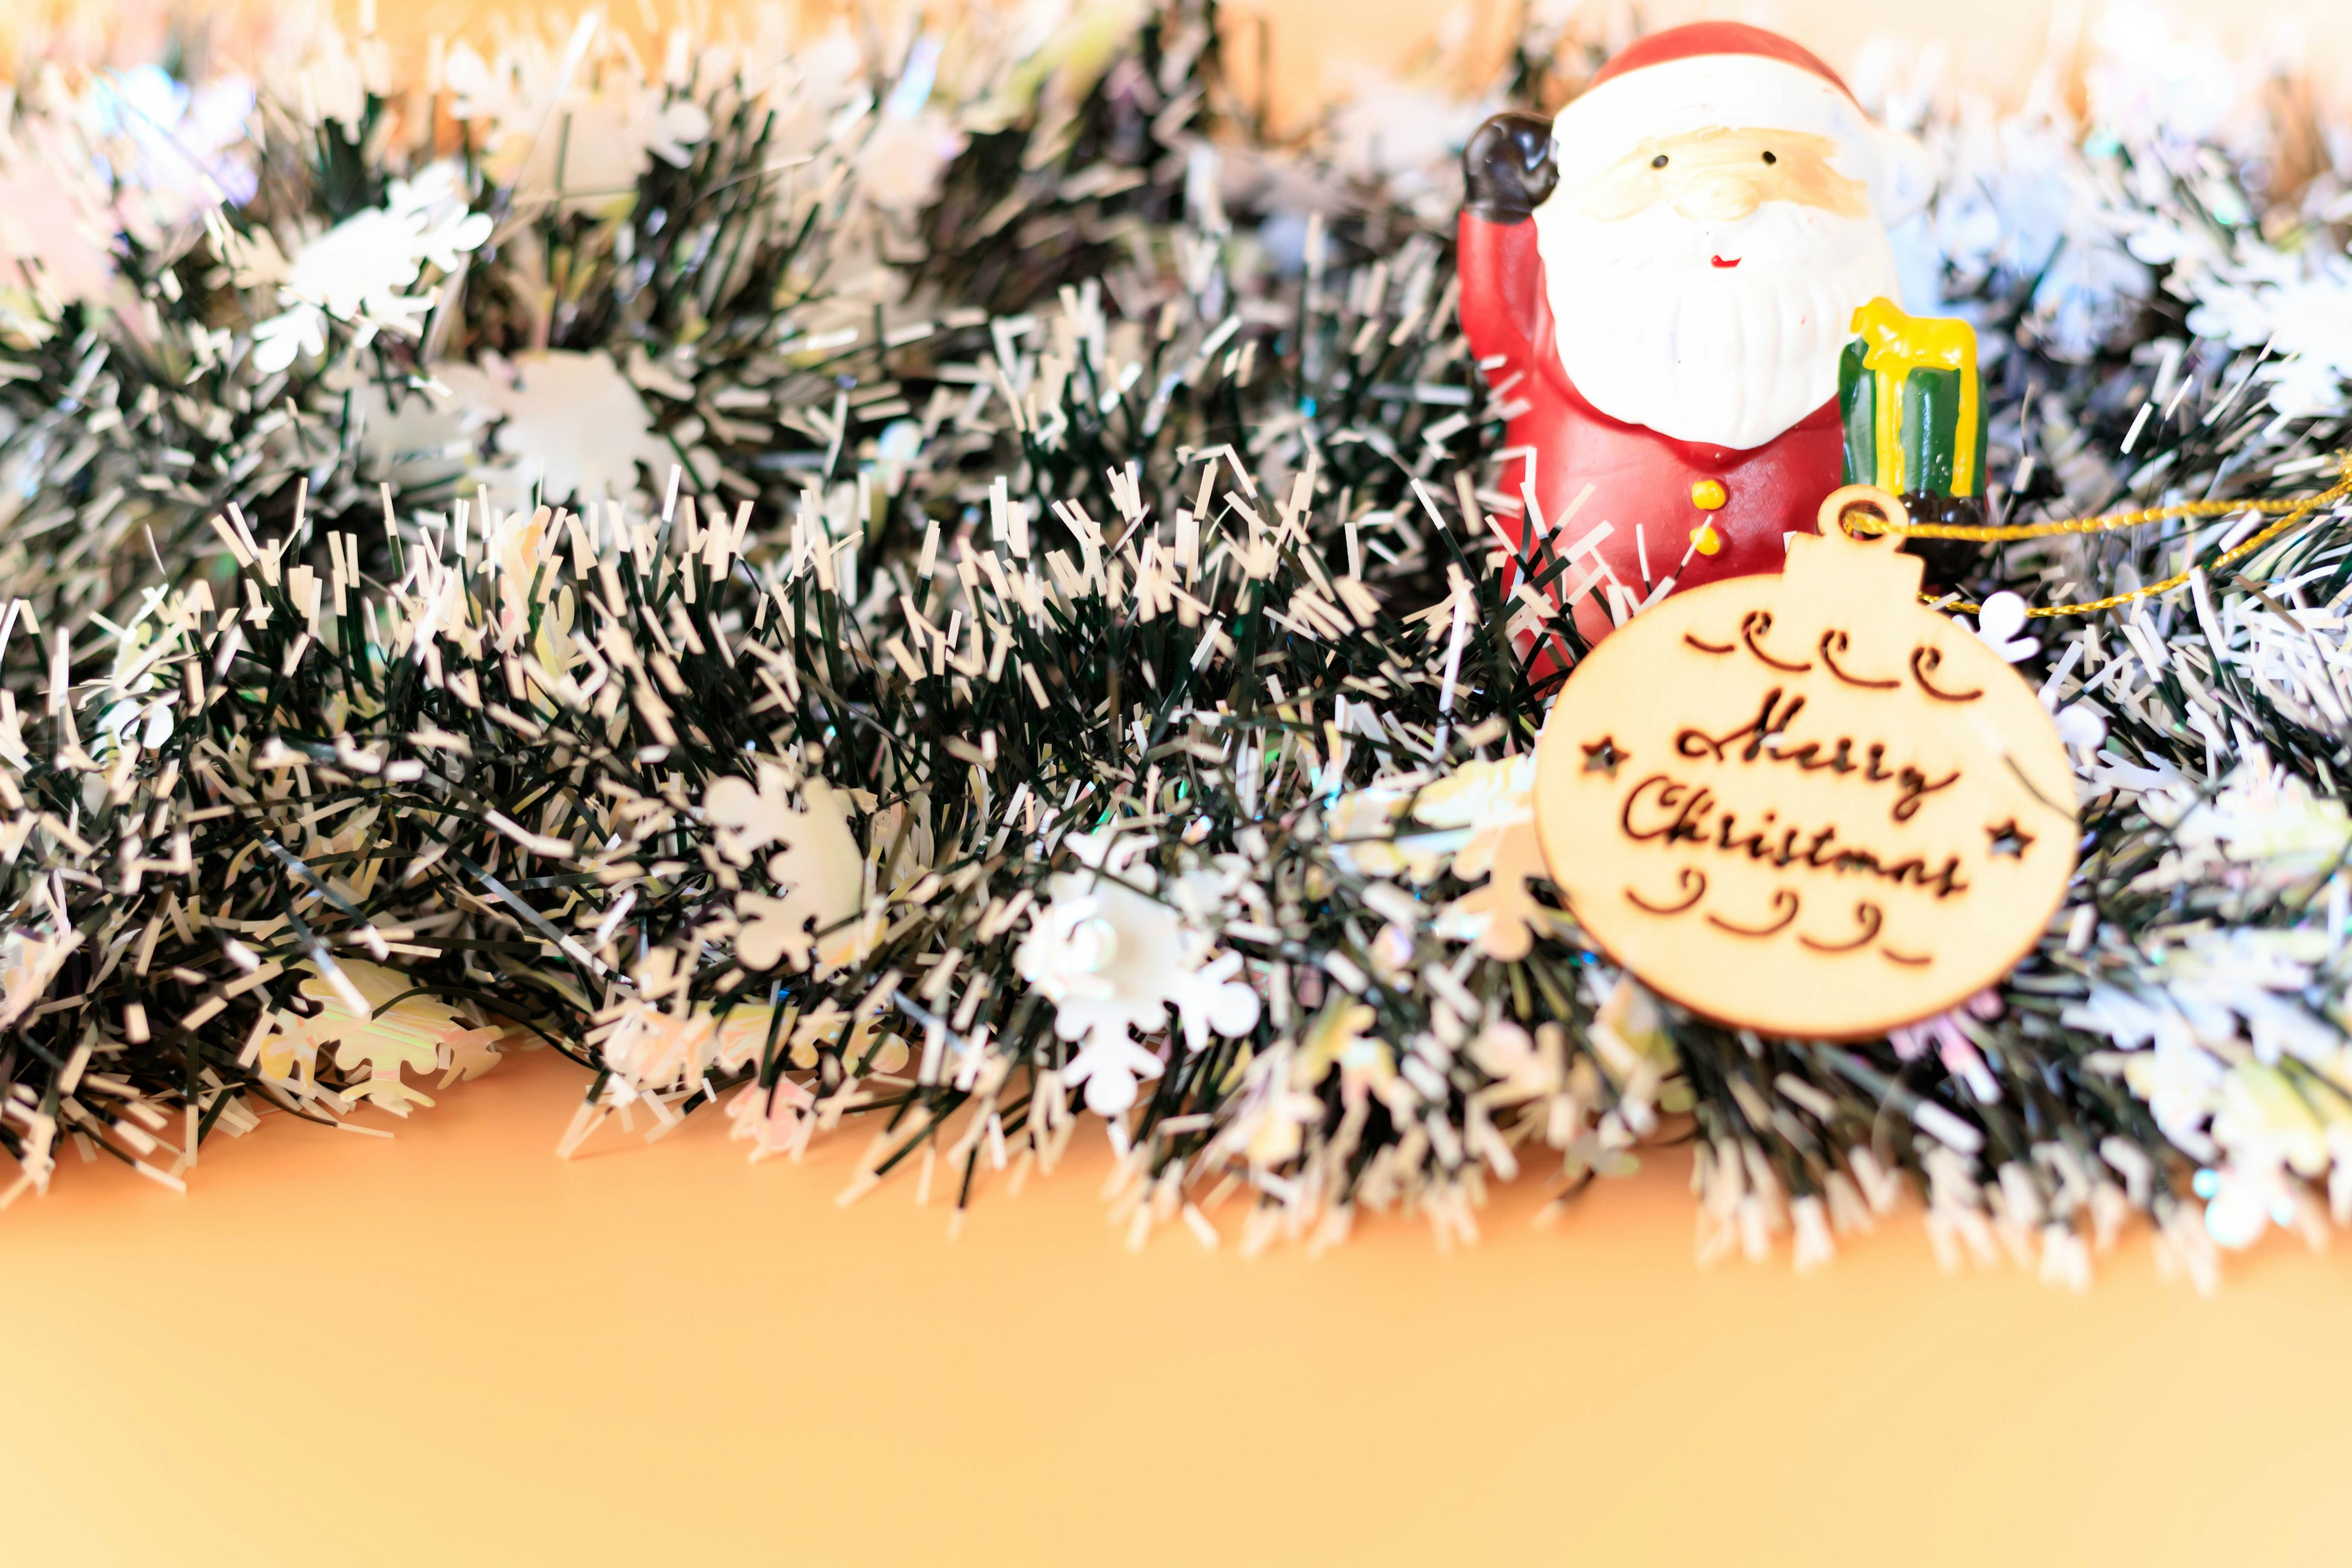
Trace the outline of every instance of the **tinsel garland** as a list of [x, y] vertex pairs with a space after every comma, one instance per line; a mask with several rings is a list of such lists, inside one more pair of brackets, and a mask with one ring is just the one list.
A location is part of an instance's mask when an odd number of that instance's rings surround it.
[[[1459, 137], [1506, 100], [1554, 108], [1604, 51], [1538, 17], [1486, 100], [1399, 86], [1280, 141], [1230, 91], [1208, 0], [1006, 16], [887, 13], [856, 32], [670, 38], [656, 59], [602, 26], [443, 52], [412, 82], [375, 41], [279, 21], [269, 37], [180, 35], [169, 68], [27, 56], [0, 156], [0, 845], [6, 910], [0, 1137], [37, 1192], [68, 1148], [182, 1185], [205, 1140], [278, 1116], [333, 1127], [365, 1101], [399, 1114], [540, 1043], [579, 1060], [585, 1097], [562, 1148], [718, 1107], [757, 1159], [856, 1119], [874, 1135], [856, 1190], [897, 1174], [969, 1202], [984, 1172], [1049, 1169], [1089, 1120], [1111, 1137], [1130, 1230], [1337, 1240], [1360, 1211], [1402, 1207], [1467, 1237], [1486, 1184], [1529, 1173], [1572, 1197], [1656, 1142], [1695, 1141], [1703, 1256], [1792, 1242], [1801, 1266], [1916, 1190], [1944, 1257], [2014, 1255], [2072, 1284], [2136, 1211], [2200, 1283], [2222, 1245], [2352, 1217], [2352, 1054], [2345, 1038], [2348, 549], [2338, 508], [2186, 595], [2051, 631], [2025, 673], [2081, 715], [2082, 875], [2045, 941], [1996, 996], [1869, 1046], [1759, 1038], [1662, 1005], [1593, 952], [1512, 838], [1556, 666], [1583, 647], [1533, 580], [1505, 590], [1496, 405], [1459, 335], [1450, 257]], [[2126, 13], [2099, 37], [2079, 119], [2054, 75], [2013, 115], [1867, 60], [1864, 95], [1928, 141], [1945, 173], [1935, 205], [1901, 236], [1915, 308], [1968, 314], [1981, 332], [2003, 517], [2320, 489], [2350, 444], [2352, 125]], [[2252, 531], [2234, 519], [1966, 552], [1941, 564], [1966, 589], [2051, 603], [2167, 575]]]

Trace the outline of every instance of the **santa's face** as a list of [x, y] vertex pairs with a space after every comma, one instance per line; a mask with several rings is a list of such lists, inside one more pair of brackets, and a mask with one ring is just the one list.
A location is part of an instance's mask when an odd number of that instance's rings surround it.
[[1838, 144], [1822, 136], [1751, 128], [1706, 130], [1647, 142], [1577, 188], [1561, 187], [1534, 214], [1563, 366], [1580, 393], [1607, 415], [1685, 440], [1743, 449], [1768, 443], [1835, 395], [1838, 361], [1855, 308], [1896, 290], [1893, 255], [1863, 186], [1833, 167]]

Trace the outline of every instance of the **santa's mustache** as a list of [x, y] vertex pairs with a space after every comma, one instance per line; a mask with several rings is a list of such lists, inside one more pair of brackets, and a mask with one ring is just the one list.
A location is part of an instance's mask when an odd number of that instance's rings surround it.
[[1578, 391], [1603, 414], [1680, 439], [1744, 450], [1770, 441], [1835, 395], [1838, 361], [1856, 307], [1897, 290], [1893, 258], [1883, 230], [1872, 219], [1848, 219], [1787, 204], [1770, 204], [1734, 229], [1710, 231], [1660, 208], [1618, 223], [1596, 223], [1570, 211], [1538, 213], [1538, 233], [1562, 366]]

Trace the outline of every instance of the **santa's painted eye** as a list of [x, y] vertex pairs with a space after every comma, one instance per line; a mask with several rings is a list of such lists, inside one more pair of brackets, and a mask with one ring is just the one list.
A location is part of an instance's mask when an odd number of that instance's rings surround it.
[[1768, 165], [1777, 164], [1777, 157], [1773, 152], [1767, 150], [1762, 153], [1762, 162]]
[[1654, 169], [1661, 169], [1668, 166], [1669, 158], [1664, 153], [1654, 156], [1650, 165]]

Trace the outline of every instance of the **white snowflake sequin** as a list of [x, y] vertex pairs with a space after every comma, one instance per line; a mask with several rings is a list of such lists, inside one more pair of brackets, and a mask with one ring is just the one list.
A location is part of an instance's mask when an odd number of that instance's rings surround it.
[[1087, 1105], [1101, 1116], [1116, 1116], [1134, 1104], [1139, 1081], [1160, 1076], [1161, 1061], [1132, 1037], [1162, 1030], [1173, 1007], [1187, 1050], [1204, 1048], [1210, 1030], [1233, 1038], [1256, 1026], [1260, 999], [1246, 983], [1237, 979], [1241, 955], [1217, 952], [1205, 932], [1188, 927], [1179, 910], [1156, 898], [1158, 873], [1139, 858], [1149, 841], [1116, 838], [1108, 832], [1071, 837], [1066, 844], [1091, 870], [1059, 873], [1048, 880], [1048, 901], [1037, 909], [1014, 959], [1021, 975], [1056, 1005], [1056, 1035], [1082, 1046], [1063, 1074], [1066, 1083], [1085, 1085]]
[[325, 353], [330, 320], [358, 324], [362, 341], [383, 330], [415, 336], [434, 302], [432, 293], [415, 291], [428, 267], [445, 274], [457, 268], [460, 256], [479, 247], [492, 232], [490, 216], [467, 211], [462, 173], [453, 163], [432, 164], [413, 180], [394, 180], [384, 206], [362, 211], [300, 247], [289, 261], [264, 250], [240, 280], [248, 283], [275, 281], [287, 310], [255, 327], [255, 363], [265, 372], [283, 371], [300, 355]]
[[859, 193], [875, 205], [897, 212], [912, 213], [936, 199], [945, 170], [964, 146], [967, 139], [943, 110], [924, 108], [906, 116], [884, 115], [854, 159]]
[[676, 450], [656, 433], [643, 396], [607, 354], [537, 349], [520, 353], [492, 374], [487, 390], [493, 410], [502, 420], [494, 441], [506, 458], [501, 487], [516, 496], [552, 502], [625, 498], [640, 490], [640, 468], [662, 475], [678, 461]]
[[691, 99], [644, 78], [633, 55], [616, 49], [590, 58], [598, 39], [592, 24], [585, 24], [560, 56], [536, 42], [515, 46], [489, 61], [464, 43], [452, 49], [444, 70], [455, 118], [478, 127], [487, 168], [495, 181], [512, 189], [518, 203], [611, 213], [625, 212], [634, 203], [637, 184], [656, 160], [682, 168], [712, 130], [708, 112]]
[[719, 853], [736, 866], [748, 866], [763, 850], [775, 847], [765, 869], [784, 890], [779, 897], [743, 892], [735, 903], [742, 925], [735, 945], [738, 955], [748, 967], [765, 971], [788, 959], [794, 969], [838, 967], [857, 961], [875, 934], [857, 920], [864, 889], [864, 858], [847, 825], [845, 797], [822, 779], [801, 781], [795, 805], [792, 777], [780, 764], [763, 761], [758, 767], [758, 783], [734, 776], [715, 780], [706, 794], [704, 808]]
[[308, 1016], [286, 1009], [276, 1016], [274, 1030], [259, 1041], [258, 1059], [264, 1074], [281, 1079], [312, 1079], [319, 1051], [332, 1046], [334, 1065], [349, 1073], [365, 1066], [368, 1075], [344, 1092], [347, 1098], [364, 1098], [396, 1115], [407, 1115], [413, 1105], [432, 1105], [432, 1098], [402, 1079], [402, 1068], [419, 1073], [446, 1068], [454, 1078], [477, 1076], [496, 1063], [494, 1044], [506, 1031], [466, 1016], [449, 1004], [417, 991], [409, 976], [383, 966], [346, 957], [338, 961], [331, 977], [309, 962], [298, 991], [315, 1007]]

